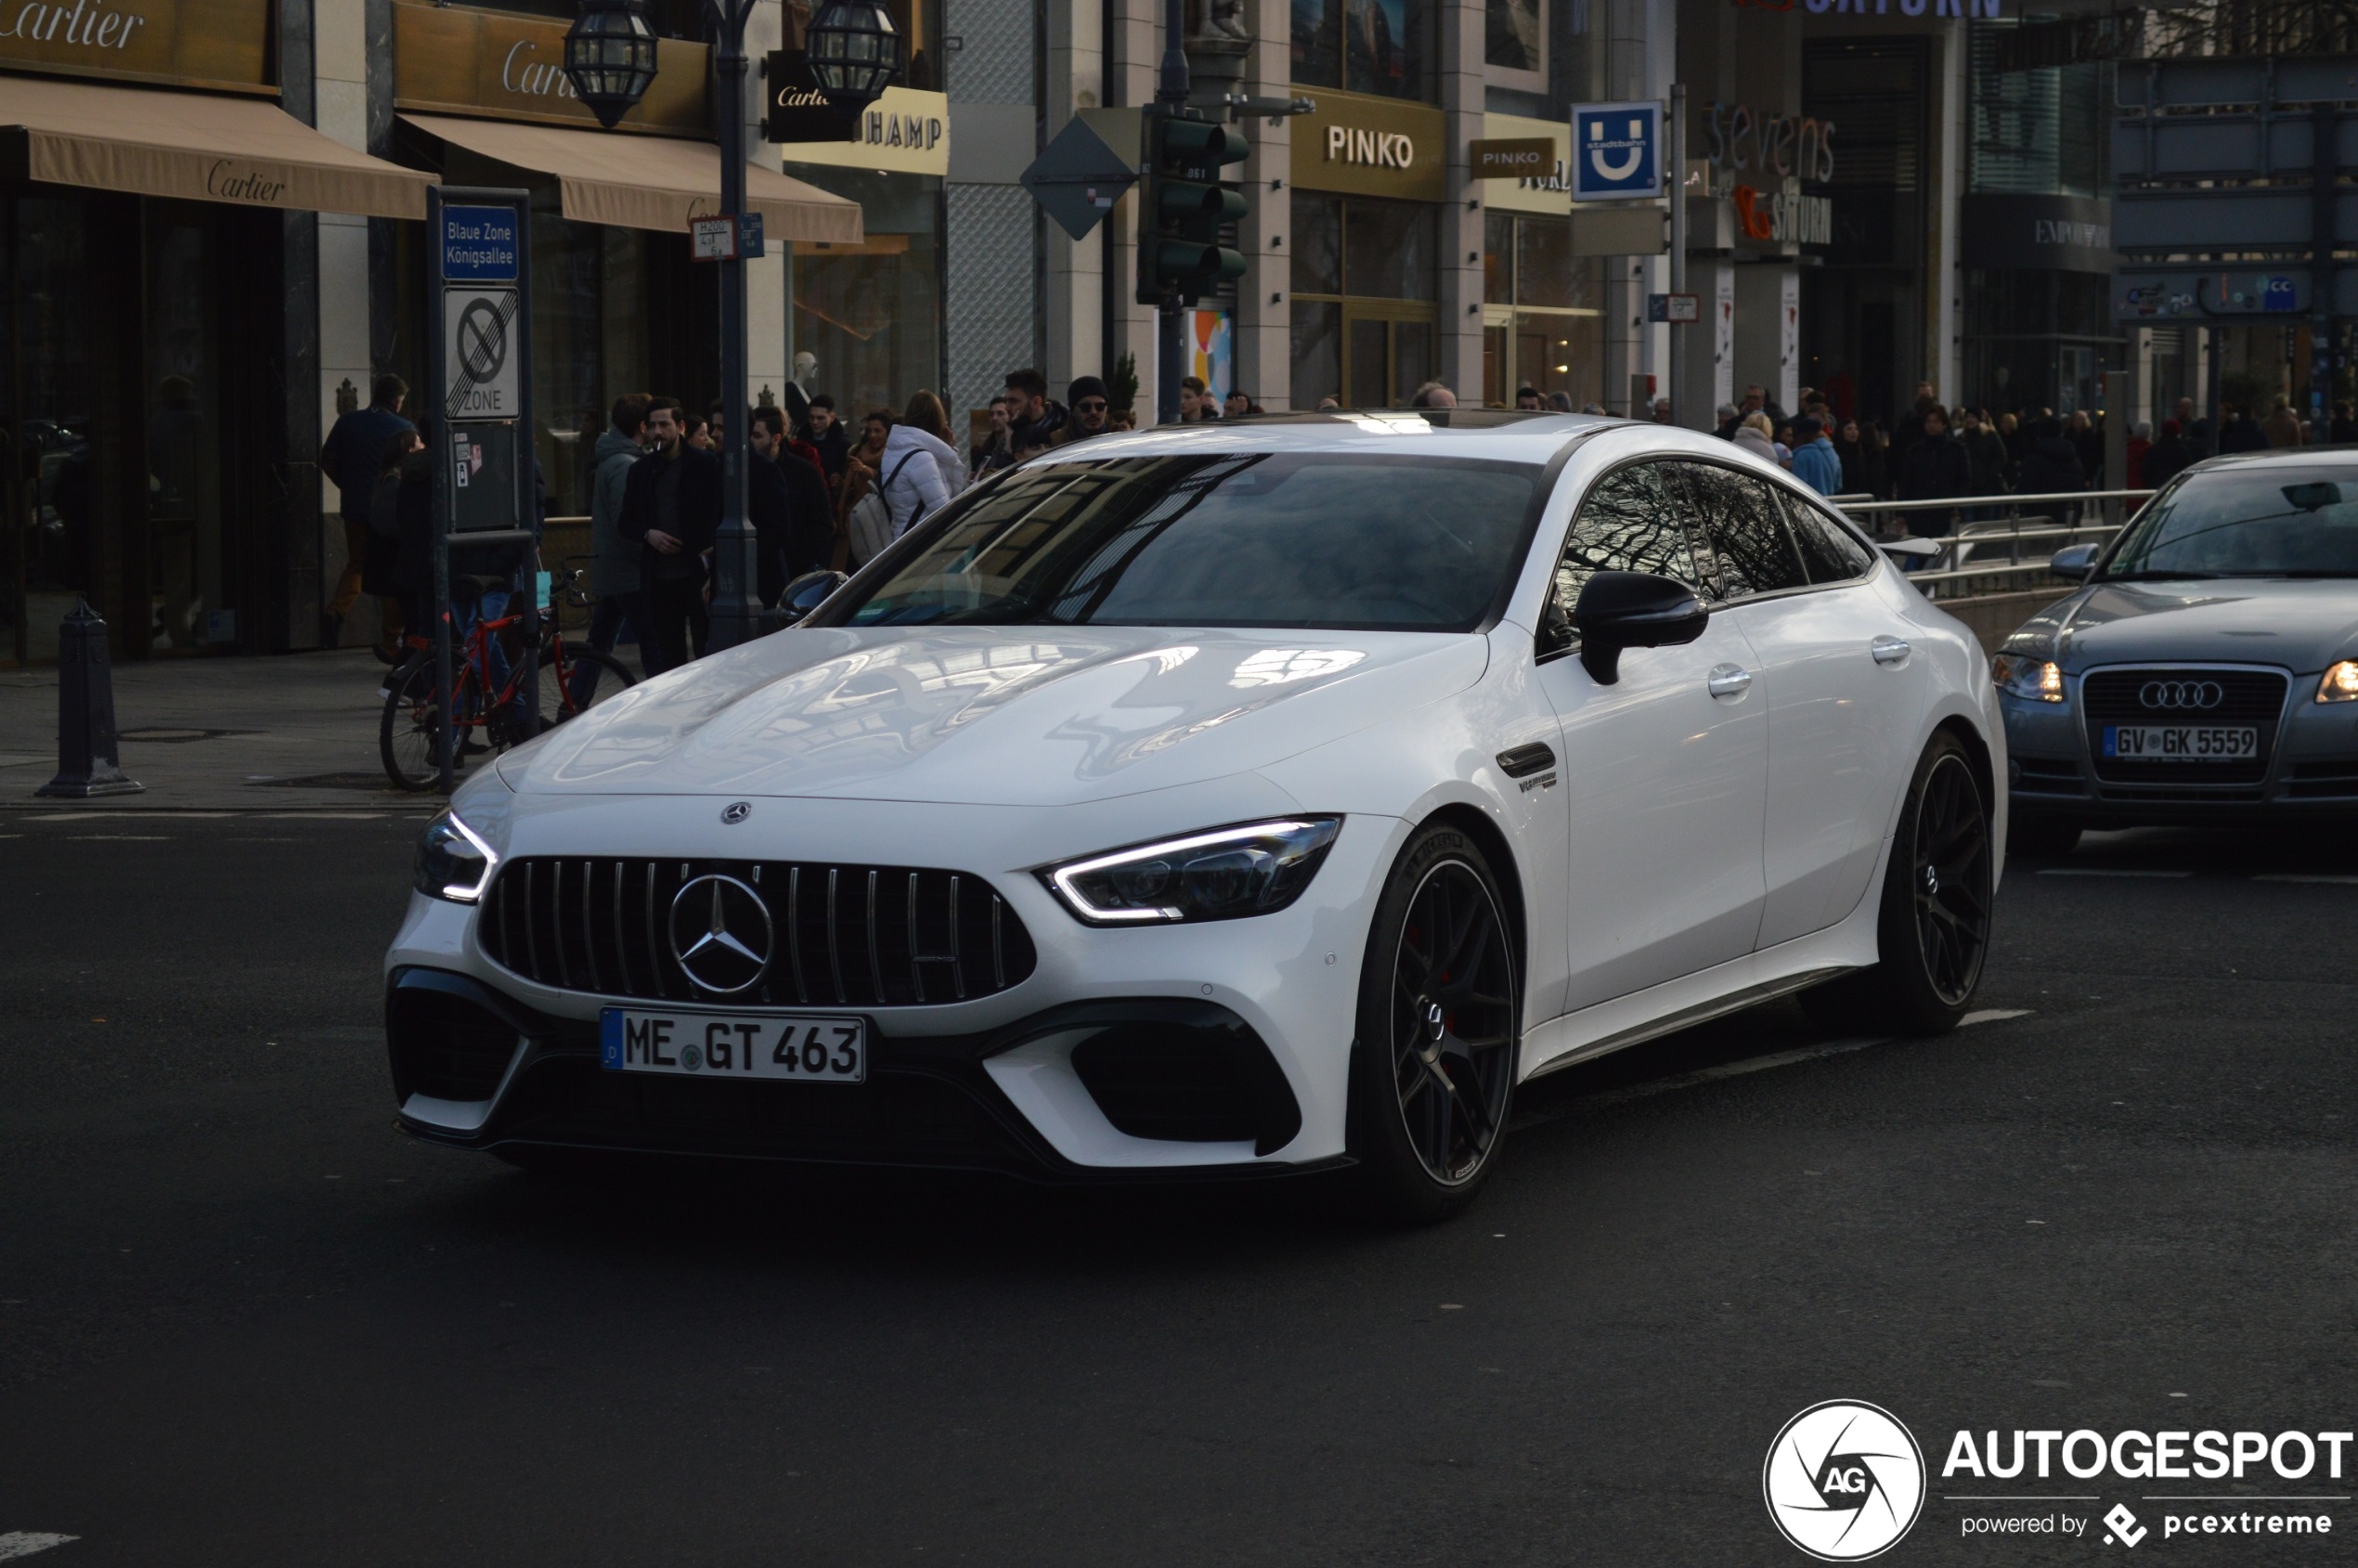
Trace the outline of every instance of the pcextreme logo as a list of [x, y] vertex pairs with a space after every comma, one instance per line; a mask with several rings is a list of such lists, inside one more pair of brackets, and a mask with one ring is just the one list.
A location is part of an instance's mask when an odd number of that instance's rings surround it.
[[1786, 1539], [1806, 1554], [1823, 1562], [1850, 1562], [1874, 1558], [1904, 1538], [1920, 1515], [1925, 1497], [1926, 1466], [1913, 1436], [1898, 1419], [1872, 1403], [1836, 1399], [1814, 1406], [1791, 1418], [1772, 1442], [1763, 1471], [1763, 1491], [1770, 1517]]

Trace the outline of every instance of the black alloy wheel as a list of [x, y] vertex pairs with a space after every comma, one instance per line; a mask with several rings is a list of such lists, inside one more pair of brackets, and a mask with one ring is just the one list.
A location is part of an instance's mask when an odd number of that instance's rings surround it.
[[1988, 813], [1978, 786], [1964, 758], [1951, 751], [1937, 758], [1923, 784], [1916, 813], [1911, 883], [1919, 952], [1932, 991], [1946, 1006], [1962, 1007], [1976, 988], [1988, 949], [1990, 919], [1991, 838]]
[[1476, 844], [1446, 827], [1427, 830], [1410, 842], [1379, 907], [1362, 979], [1354, 1147], [1380, 1207], [1393, 1218], [1423, 1221], [1444, 1218], [1468, 1204], [1489, 1169], [1505, 1130], [1519, 1056], [1520, 997], [1516, 952], [1494, 876]]
[[1878, 963], [1803, 992], [1800, 1003], [1822, 1027], [1837, 1031], [1921, 1038], [1947, 1032], [1962, 1018], [1980, 981], [1990, 939], [1994, 860], [1989, 800], [1963, 743], [1946, 732], [1936, 735], [1920, 758], [1903, 805], [1887, 864], [1878, 913]]

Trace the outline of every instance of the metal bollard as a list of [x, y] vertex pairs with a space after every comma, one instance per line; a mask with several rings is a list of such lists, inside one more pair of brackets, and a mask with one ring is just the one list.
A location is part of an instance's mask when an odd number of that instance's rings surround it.
[[56, 776], [35, 793], [39, 796], [79, 798], [141, 792], [145, 787], [125, 776], [119, 767], [106, 623], [89, 608], [85, 597], [61, 623], [59, 654], [59, 768]]

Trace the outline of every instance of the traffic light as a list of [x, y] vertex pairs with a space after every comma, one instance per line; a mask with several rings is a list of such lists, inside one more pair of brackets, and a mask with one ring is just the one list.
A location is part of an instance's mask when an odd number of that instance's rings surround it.
[[1249, 210], [1241, 186], [1220, 178], [1224, 166], [1244, 162], [1250, 151], [1243, 133], [1228, 125], [1194, 117], [1192, 110], [1167, 110], [1147, 115], [1147, 155], [1141, 190], [1137, 300], [1143, 304], [1162, 304], [1173, 298], [1189, 305], [1246, 270], [1242, 254], [1221, 244], [1223, 227], [1239, 221]]

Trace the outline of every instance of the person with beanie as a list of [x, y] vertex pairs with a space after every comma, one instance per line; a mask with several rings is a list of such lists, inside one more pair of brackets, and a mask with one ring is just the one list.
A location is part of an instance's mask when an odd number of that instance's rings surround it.
[[1051, 442], [1052, 447], [1060, 447], [1108, 433], [1111, 430], [1108, 389], [1101, 377], [1084, 375], [1074, 379], [1069, 390], [1070, 418]]

